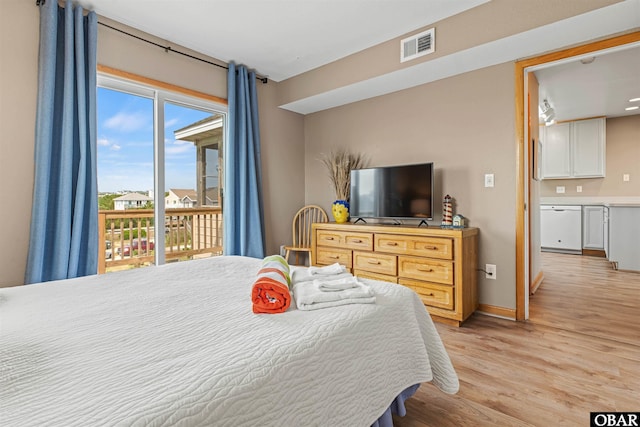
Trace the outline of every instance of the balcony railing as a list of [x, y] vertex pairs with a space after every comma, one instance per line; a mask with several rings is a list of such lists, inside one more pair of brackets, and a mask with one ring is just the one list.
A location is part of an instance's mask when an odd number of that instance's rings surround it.
[[99, 251], [98, 266], [98, 273], [104, 273], [110, 270], [129, 267], [137, 267], [154, 262], [155, 250], [164, 250], [166, 261], [188, 259], [199, 256], [222, 255], [222, 210], [218, 207], [200, 207], [194, 208], [166, 209], [164, 224], [155, 227], [153, 210], [99, 210], [99, 247], [104, 249]]

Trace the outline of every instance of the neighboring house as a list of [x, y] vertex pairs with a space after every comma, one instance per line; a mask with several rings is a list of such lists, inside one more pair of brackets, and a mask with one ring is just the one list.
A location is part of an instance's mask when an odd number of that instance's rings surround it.
[[189, 208], [196, 207], [198, 202], [196, 191], [192, 189], [171, 189], [167, 192], [169, 193], [165, 198], [165, 208]]
[[222, 177], [221, 171], [222, 161], [222, 155], [223, 127], [224, 123], [223, 116], [219, 114], [218, 113], [174, 131], [174, 135], [177, 140], [188, 141], [195, 145], [197, 154], [196, 171], [197, 185], [196, 192], [197, 198], [205, 202], [201, 206], [220, 206], [220, 192]]
[[[221, 254], [222, 240], [222, 225], [221, 216], [214, 215], [210, 220], [205, 220], [201, 211], [194, 210], [193, 214], [188, 213], [175, 216], [168, 214], [172, 219], [165, 223], [165, 233], [183, 227], [191, 234], [192, 241], [191, 244], [194, 249], [214, 247], [218, 247]], [[170, 189], [165, 199], [165, 209], [191, 208], [195, 209], [199, 207], [197, 195], [196, 191], [192, 189]], [[206, 203], [205, 207], [210, 207], [214, 206], [214, 200], [207, 194], [205, 197]], [[178, 222], [174, 221], [178, 218], [182, 218]]]
[[113, 200], [114, 204], [114, 210], [121, 210], [141, 208], [150, 203], [153, 203], [153, 198], [136, 192], [132, 192], [119, 197]]

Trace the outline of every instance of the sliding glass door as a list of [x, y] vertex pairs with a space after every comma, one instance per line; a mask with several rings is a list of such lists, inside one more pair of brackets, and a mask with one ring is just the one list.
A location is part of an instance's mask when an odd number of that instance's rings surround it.
[[100, 244], [104, 246], [104, 258], [99, 261], [99, 272], [106, 272], [222, 254], [222, 176], [221, 171], [226, 113], [226, 106], [110, 77], [100, 76], [98, 92], [98, 182], [100, 214]]

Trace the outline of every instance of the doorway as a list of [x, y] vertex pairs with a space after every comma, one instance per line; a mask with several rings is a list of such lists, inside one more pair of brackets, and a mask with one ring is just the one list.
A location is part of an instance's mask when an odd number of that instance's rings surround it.
[[531, 139], [531, 129], [538, 126], [537, 100], [533, 103], [530, 96], [528, 77], [529, 71], [537, 67], [591, 54], [640, 42], [640, 32], [633, 33], [517, 62], [515, 68], [516, 96], [517, 162], [517, 174], [516, 253], [516, 320], [526, 320], [529, 316], [529, 290], [538, 282], [542, 281], [543, 271], [539, 269], [539, 258], [536, 264], [536, 257], [540, 250], [539, 239], [535, 237], [539, 230], [539, 218], [537, 224], [535, 212], [539, 212], [539, 199], [531, 198], [536, 188], [536, 171], [539, 163], [536, 138]]

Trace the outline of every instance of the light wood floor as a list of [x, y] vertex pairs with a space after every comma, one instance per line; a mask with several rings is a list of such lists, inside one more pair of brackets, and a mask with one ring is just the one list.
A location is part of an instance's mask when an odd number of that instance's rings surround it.
[[460, 329], [439, 324], [437, 328], [450, 355], [460, 379], [460, 392], [452, 396], [444, 394], [430, 384], [424, 384], [407, 403], [407, 416], [394, 418], [395, 427], [421, 426], [589, 426], [589, 411], [640, 411], [640, 274], [613, 271], [603, 258], [543, 253], [544, 282], [530, 301], [530, 321], [519, 323], [475, 314]]

